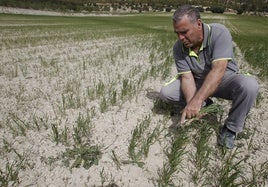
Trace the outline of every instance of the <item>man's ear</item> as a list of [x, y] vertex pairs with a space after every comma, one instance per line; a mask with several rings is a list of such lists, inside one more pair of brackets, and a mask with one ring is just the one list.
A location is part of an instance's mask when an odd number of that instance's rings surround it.
[[197, 25], [199, 29], [202, 29], [202, 23], [201, 19], [198, 19], [197, 21]]
[[198, 26], [202, 26], [202, 22], [201, 19], [198, 19], [197, 22]]

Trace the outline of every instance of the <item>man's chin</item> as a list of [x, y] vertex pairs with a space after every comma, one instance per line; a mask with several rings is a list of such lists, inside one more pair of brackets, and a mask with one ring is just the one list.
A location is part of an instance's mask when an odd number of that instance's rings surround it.
[[193, 45], [189, 43], [187, 43], [182, 45], [185, 45], [183, 46], [187, 48], [191, 48]]

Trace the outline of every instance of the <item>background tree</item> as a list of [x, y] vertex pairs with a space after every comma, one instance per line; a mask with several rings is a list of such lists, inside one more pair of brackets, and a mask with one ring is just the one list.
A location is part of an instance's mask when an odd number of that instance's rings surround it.
[[[119, 9], [123, 7], [138, 9], [142, 11], [148, 11], [149, 9], [161, 11], [165, 8], [166, 10], [170, 10], [178, 7], [184, 4], [188, 4], [197, 6], [210, 7], [221, 7], [225, 10], [228, 9], [232, 9], [237, 10], [238, 13], [252, 12], [256, 14], [260, 12], [268, 12], [268, 0], [0, 0], [0, 6], [5, 6], [27, 8], [40, 9], [63, 10], [68, 10], [79, 11], [86, 10], [90, 11], [97, 10], [101, 7], [97, 7], [97, 3], [104, 4], [109, 4], [115, 9]], [[108, 7], [104, 9], [108, 11]]]

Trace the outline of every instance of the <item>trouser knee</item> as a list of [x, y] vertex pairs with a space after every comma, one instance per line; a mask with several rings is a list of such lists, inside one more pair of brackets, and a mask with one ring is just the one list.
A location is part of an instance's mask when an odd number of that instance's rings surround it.
[[257, 81], [253, 77], [249, 77], [246, 79], [243, 80], [245, 81], [241, 81], [240, 88], [240, 90], [241, 94], [246, 96], [252, 99], [255, 99], [257, 95], [259, 89], [259, 85]]
[[170, 93], [166, 87], [162, 87], [160, 91], [160, 97], [163, 101], [168, 102], [169, 102]]
[[160, 98], [165, 102], [171, 103], [175, 103], [180, 102], [181, 99], [179, 90], [172, 88], [174, 87], [169, 86], [165, 86], [161, 88], [160, 93]]

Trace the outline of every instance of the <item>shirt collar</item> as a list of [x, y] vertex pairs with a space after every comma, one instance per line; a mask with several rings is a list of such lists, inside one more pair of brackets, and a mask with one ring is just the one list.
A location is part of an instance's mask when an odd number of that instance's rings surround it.
[[209, 38], [210, 26], [208, 24], [202, 23], [203, 25], [203, 31], [204, 37], [202, 46], [203, 46], [203, 48], [201, 47], [200, 49], [206, 48], [209, 44]]

